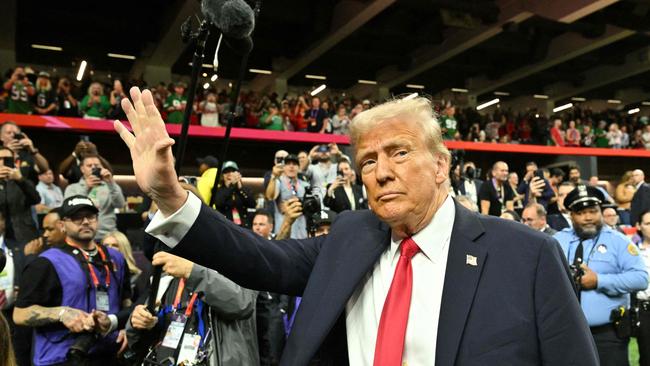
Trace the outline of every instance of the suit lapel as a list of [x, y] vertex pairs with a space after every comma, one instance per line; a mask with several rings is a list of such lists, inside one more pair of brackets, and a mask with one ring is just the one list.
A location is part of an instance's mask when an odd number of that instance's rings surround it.
[[436, 366], [450, 366], [454, 364], [467, 319], [487, 256], [487, 248], [478, 244], [474, 241], [485, 232], [476, 214], [472, 213], [454, 201], [456, 208], [456, 214], [450, 242], [438, 327], [436, 351]]

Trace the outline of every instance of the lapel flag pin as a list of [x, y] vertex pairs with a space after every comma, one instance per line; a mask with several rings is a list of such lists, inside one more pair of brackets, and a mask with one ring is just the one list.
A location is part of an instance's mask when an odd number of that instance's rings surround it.
[[476, 266], [478, 265], [477, 261], [477, 257], [476, 257], [472, 255], [467, 254], [466, 257], [466, 264], [472, 266]]

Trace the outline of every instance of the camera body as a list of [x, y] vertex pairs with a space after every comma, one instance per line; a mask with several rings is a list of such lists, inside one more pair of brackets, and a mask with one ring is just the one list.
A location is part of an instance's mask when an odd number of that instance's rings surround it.
[[91, 349], [97, 342], [99, 338], [95, 333], [81, 333], [77, 335], [75, 341], [68, 351], [67, 357], [69, 361], [73, 362], [75, 364], [83, 364], [83, 361], [89, 359], [89, 353]]
[[302, 205], [302, 212], [306, 219], [308, 232], [313, 233], [316, 231], [315, 221], [319, 216], [321, 212], [321, 206], [319, 197], [313, 194], [311, 186], [305, 189], [305, 193], [303, 197], [300, 201]]
[[15, 168], [15, 162], [13, 157], [4, 157], [3, 159], [3, 163], [5, 167], [14, 168]]
[[575, 264], [571, 264], [569, 267], [570, 274], [574, 284], [575, 289], [579, 292], [581, 289], [581, 279], [582, 277], [585, 273], [583, 269], [579, 265]]
[[21, 140], [25, 138], [25, 135], [24, 134], [19, 132], [20, 133], [15, 133], [14, 135], [14, 139], [17, 140]]

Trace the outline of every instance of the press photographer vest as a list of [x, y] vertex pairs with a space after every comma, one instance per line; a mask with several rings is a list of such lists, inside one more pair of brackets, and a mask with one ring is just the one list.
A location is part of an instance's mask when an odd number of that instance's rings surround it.
[[[80, 259], [72, 253], [72, 249], [50, 248], [39, 256], [48, 259], [56, 270], [62, 289], [62, 298], [61, 305], [89, 312], [96, 308], [96, 289], [90, 278], [87, 262], [82, 263]], [[34, 328], [34, 349], [33, 361], [35, 366], [57, 364], [65, 361], [68, 351], [75, 341], [76, 337], [66, 329], [62, 329], [57, 326], [54, 330], [49, 326]], [[106, 262], [109, 267], [110, 285], [108, 289], [109, 310], [106, 314], [117, 314], [120, 309], [122, 284], [124, 279], [123, 257], [121, 253], [111, 248], [101, 247], [106, 256]], [[100, 340], [90, 351], [90, 355], [110, 355], [116, 353], [119, 346], [116, 342], [118, 331], [116, 330]], [[106, 276], [103, 262], [91, 266], [100, 284], [105, 286]], [[101, 260], [99, 253], [94, 260]], [[101, 272], [98, 268], [102, 268]]]

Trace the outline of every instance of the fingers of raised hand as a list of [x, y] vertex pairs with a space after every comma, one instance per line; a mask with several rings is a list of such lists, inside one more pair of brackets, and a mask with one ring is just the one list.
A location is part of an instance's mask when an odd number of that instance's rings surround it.
[[143, 91], [141, 95], [141, 99], [148, 117], [160, 117], [160, 114], [158, 110], [155, 105], [153, 97], [150, 90], [146, 89], [148, 90]]
[[[135, 142], [135, 137], [120, 121], [116, 120], [114, 122], [114, 128], [118, 133], [122, 139], [130, 149], [132, 148]], [[123, 101], [126, 99], [122, 99]], [[132, 125], [133, 127], [133, 122]]]

